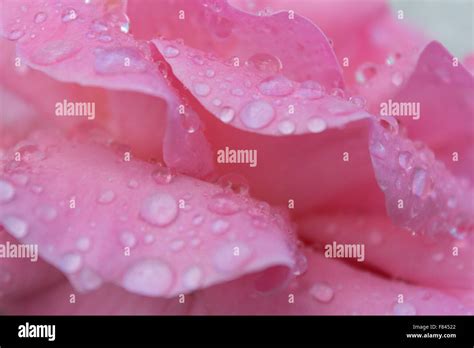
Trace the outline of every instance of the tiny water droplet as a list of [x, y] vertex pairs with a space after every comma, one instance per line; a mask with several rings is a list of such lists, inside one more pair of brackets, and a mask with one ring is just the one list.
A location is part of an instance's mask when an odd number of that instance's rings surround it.
[[99, 197], [98, 196], [97, 202], [103, 204], [108, 204], [112, 202], [115, 198], [115, 193], [111, 190], [107, 190], [103, 192], [102, 192]]
[[76, 10], [72, 8], [68, 8], [63, 12], [62, 21], [67, 23], [68, 22], [74, 21], [78, 16]]
[[199, 82], [197, 82], [193, 84], [193, 89], [195, 93], [199, 96], [206, 96], [210, 94], [211, 90], [210, 86], [207, 84]]
[[402, 303], [396, 303], [393, 307], [393, 314], [398, 315], [416, 315], [416, 311], [415, 307], [411, 304], [406, 302]]
[[198, 214], [194, 216], [192, 220], [192, 223], [197, 226], [201, 224], [204, 220], [204, 216], [199, 214]]
[[38, 208], [38, 214], [41, 220], [46, 221], [44, 222], [49, 222], [53, 220], [57, 217], [58, 214], [56, 209], [55, 208], [48, 205], [43, 205]]
[[371, 63], [365, 63], [358, 68], [355, 73], [355, 78], [358, 83], [362, 84], [367, 82], [374, 78], [377, 74], [377, 69], [375, 65]]
[[318, 82], [310, 80], [301, 83], [296, 93], [298, 96], [309, 99], [317, 99], [321, 98], [324, 94], [324, 89]]
[[360, 96], [353, 96], [349, 99], [350, 101], [350, 102], [359, 108], [364, 108], [366, 104], [366, 99], [364, 97]]
[[386, 154], [386, 150], [384, 145], [381, 143], [377, 141], [372, 144], [371, 143], [371, 148], [372, 154], [379, 158], [385, 158]]
[[46, 13], [42, 12], [38, 12], [35, 16], [34, 18], [34, 22], [38, 24], [41, 23], [43, 23], [47, 18], [47, 17]]
[[263, 53], [259, 53], [252, 56], [246, 61], [246, 65], [264, 73], [269, 74], [274, 74], [279, 72], [283, 68], [281, 60], [277, 57], [269, 54]]
[[135, 236], [132, 232], [126, 231], [125, 231], [121, 233], [120, 237], [120, 241], [122, 245], [122, 246], [127, 247], [133, 248], [136, 245], [137, 241], [136, 237]]
[[169, 58], [173, 58], [178, 56], [180, 52], [179, 49], [174, 46], [170, 45], [165, 47], [163, 53], [165, 57]]
[[222, 219], [218, 219], [212, 223], [211, 229], [214, 234], [220, 234], [224, 233], [229, 229], [230, 225], [231, 224], [227, 221]]
[[258, 86], [259, 91], [264, 95], [269, 96], [278, 96], [280, 97], [289, 95], [293, 93], [294, 89], [293, 83], [285, 77], [281, 75], [277, 75], [264, 79]]
[[91, 246], [91, 241], [89, 237], [83, 236], [79, 238], [78, 238], [76, 242], [76, 248], [80, 251], [85, 252], [89, 250]]
[[64, 273], [71, 274], [76, 272], [79, 271], [82, 266], [82, 256], [78, 253], [73, 252], [63, 255], [61, 258], [58, 266], [60, 270], [62, 270]]
[[430, 176], [427, 171], [421, 168], [416, 168], [414, 171], [412, 185], [412, 193], [417, 196], [423, 198], [427, 197], [431, 191], [432, 187], [432, 181]]
[[10, 40], [15, 41], [19, 39], [25, 35], [25, 32], [22, 30], [13, 30], [9, 33], [8, 38]]
[[159, 184], [169, 184], [172, 180], [174, 177], [174, 175], [171, 169], [167, 167], [165, 167], [160, 164], [152, 171], [151, 175], [155, 182]]
[[293, 134], [295, 131], [296, 127], [293, 121], [289, 120], [282, 120], [278, 125], [278, 129], [280, 133], [286, 135]]
[[203, 272], [200, 267], [196, 266], [192, 266], [186, 270], [183, 274], [183, 285], [189, 290], [193, 290], [197, 289], [200, 285], [203, 277]]
[[398, 157], [398, 161], [401, 168], [402, 168], [406, 171], [410, 170], [412, 167], [412, 156], [410, 152], [406, 151], [402, 151], [399, 155]]
[[235, 113], [234, 109], [230, 107], [223, 107], [219, 113], [219, 117], [221, 121], [225, 123], [229, 123], [234, 119]]
[[13, 186], [13, 185], [6, 181], [0, 179], [0, 203], [6, 203], [12, 200], [15, 194], [15, 190]]
[[170, 244], [170, 249], [175, 252], [182, 250], [184, 248], [185, 242], [183, 240], [177, 239], [175, 240], [173, 240]]
[[124, 288], [132, 292], [147, 296], [161, 296], [165, 295], [173, 283], [174, 281], [174, 274], [170, 267], [163, 261], [156, 259], [148, 259], [138, 262], [127, 270], [122, 280], [122, 284]]
[[238, 202], [229, 195], [224, 193], [220, 193], [213, 196], [210, 201], [208, 207], [212, 212], [222, 215], [231, 215], [236, 213], [240, 210], [240, 206]]
[[212, 69], [207, 69], [206, 72], [206, 76], [210, 78], [214, 77], [215, 75], [215, 71]]
[[395, 72], [392, 76], [391, 80], [394, 85], [398, 87], [401, 86], [404, 80], [403, 75], [399, 72]]
[[28, 224], [23, 220], [15, 216], [9, 216], [11, 215], [3, 217], [0, 221], [0, 222], [7, 231], [8, 232], [14, 237], [18, 239], [20, 239], [24, 237], [28, 234]]
[[140, 215], [144, 220], [150, 224], [160, 226], [164, 226], [169, 224], [177, 218], [178, 214], [178, 208], [177, 203], [174, 197], [169, 194], [165, 193], [156, 193], [151, 195], [144, 199], [142, 203], [140, 211]]

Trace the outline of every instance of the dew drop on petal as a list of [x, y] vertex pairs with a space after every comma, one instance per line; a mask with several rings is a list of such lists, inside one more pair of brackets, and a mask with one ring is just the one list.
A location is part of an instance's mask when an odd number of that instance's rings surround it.
[[206, 76], [210, 78], [214, 77], [215, 75], [215, 71], [212, 69], [207, 69], [206, 72]]
[[200, 285], [203, 278], [203, 272], [201, 268], [197, 266], [192, 266], [186, 270], [183, 274], [182, 278], [183, 284], [188, 290], [193, 290], [197, 289]]
[[243, 107], [239, 114], [240, 119], [247, 128], [256, 129], [260, 129], [268, 125], [274, 119], [275, 115], [275, 110], [269, 103], [262, 100], [257, 100], [249, 103]]
[[400, 167], [407, 171], [411, 169], [411, 162], [412, 156], [410, 152], [406, 151], [403, 151], [399, 154], [398, 159], [398, 160]]
[[269, 54], [263, 53], [259, 53], [252, 56], [246, 61], [246, 65], [264, 73], [270, 74], [274, 74], [279, 72], [283, 68], [281, 60], [277, 57]]
[[34, 18], [34, 22], [38, 24], [41, 23], [43, 23], [47, 18], [47, 17], [46, 13], [42, 12], [38, 12], [35, 16]]
[[102, 192], [99, 197], [98, 196], [97, 202], [101, 204], [108, 204], [112, 202], [115, 198], [115, 193], [111, 190], [107, 190], [103, 192]]
[[384, 145], [381, 143], [377, 141], [372, 144], [371, 145], [371, 151], [373, 155], [379, 158], [384, 158], [386, 154], [386, 150]]
[[38, 214], [41, 220], [46, 221], [44, 222], [49, 222], [53, 220], [57, 217], [58, 213], [56, 209], [54, 207], [47, 205], [43, 205], [38, 208]]
[[5, 216], [0, 220], [0, 224], [2, 224], [5, 229], [14, 237], [19, 239], [25, 237], [28, 233], [28, 224], [23, 220], [15, 216]]
[[214, 221], [211, 226], [211, 229], [214, 234], [220, 234], [224, 233], [229, 229], [230, 225], [231, 224], [227, 221], [222, 219], [217, 219], [219, 220]]
[[350, 102], [359, 108], [364, 108], [366, 104], [366, 99], [364, 97], [360, 96], [353, 96], [349, 99], [350, 101]]
[[301, 83], [296, 93], [298, 96], [309, 99], [317, 99], [321, 98], [324, 94], [324, 89], [318, 82], [310, 80]]
[[294, 92], [294, 87], [292, 82], [285, 77], [280, 75], [277, 75], [264, 79], [258, 86], [259, 91], [264, 95], [269, 96], [278, 96], [280, 97], [289, 95]]
[[210, 86], [209, 85], [204, 83], [197, 82], [193, 84], [193, 89], [195, 93], [199, 96], [206, 96], [210, 94], [211, 90]]
[[230, 107], [223, 107], [219, 113], [219, 117], [221, 121], [225, 123], [229, 123], [234, 119], [235, 113], [234, 109]]
[[401, 86], [404, 80], [403, 75], [399, 72], [395, 72], [392, 76], [391, 80], [394, 85], [398, 87]]
[[0, 203], [6, 203], [12, 200], [15, 194], [15, 190], [13, 186], [9, 182], [2, 180], [0, 180]]
[[316, 282], [311, 288], [310, 291], [310, 295], [316, 300], [323, 303], [327, 303], [331, 301], [333, 299], [334, 295], [334, 290], [328, 284], [320, 282]]
[[176, 57], [178, 56], [180, 52], [178, 48], [177, 48], [174, 46], [170, 45], [165, 47], [163, 53], [165, 57], [170, 58]]
[[427, 172], [427, 171], [421, 168], [416, 168], [414, 171], [412, 182], [412, 193], [417, 196], [423, 198], [425, 198], [430, 192], [432, 188], [432, 182], [431, 178]]
[[374, 78], [377, 74], [377, 69], [375, 65], [371, 63], [365, 63], [358, 68], [355, 73], [355, 78], [358, 83], [362, 84], [367, 82]]
[[132, 232], [126, 231], [125, 231], [120, 234], [120, 241], [122, 245], [122, 246], [127, 247], [133, 248], [136, 245], [137, 241], [136, 237], [135, 236]]
[[170, 267], [163, 261], [156, 259], [149, 259], [138, 262], [127, 270], [123, 277], [122, 282], [123, 287], [129, 291], [147, 296], [160, 296], [165, 295], [172, 285], [174, 281], [174, 274]]
[[185, 242], [183, 240], [179, 239], [174, 239], [170, 244], [170, 249], [174, 252], [176, 252], [182, 250], [184, 248]]
[[151, 175], [154, 181], [159, 184], [169, 184], [172, 180], [174, 176], [172, 171], [170, 168], [159, 165], [159, 166], [152, 171]]
[[82, 236], [78, 238], [76, 242], [76, 248], [80, 251], [85, 252], [89, 250], [91, 246], [91, 242], [90, 238], [85, 236]]
[[175, 220], [178, 214], [178, 206], [176, 201], [174, 197], [169, 194], [165, 193], [156, 193], [151, 195], [144, 199], [141, 206], [140, 211], [140, 215], [144, 220], [150, 224], [160, 226], [164, 226], [169, 224]]
[[76, 10], [72, 8], [68, 8], [63, 12], [62, 21], [66, 23], [69, 22], [74, 21], [78, 16]]
[[68, 253], [62, 256], [58, 265], [59, 269], [65, 273], [70, 274], [77, 272], [82, 266], [82, 256], [78, 253], [77, 253], [71, 252], [73, 253]]
[[292, 134], [294, 133], [296, 128], [294, 122], [290, 120], [282, 120], [278, 125], [278, 129], [281, 134], [287, 135]]
[[231, 215], [236, 213], [240, 210], [240, 206], [238, 202], [231, 196], [223, 193], [220, 193], [213, 196], [210, 201], [208, 206], [209, 210], [215, 213], [222, 215]]
[[319, 133], [324, 131], [325, 129], [326, 131], [327, 126], [326, 122], [322, 119], [317, 117], [312, 117], [314, 118], [309, 119], [307, 123], [307, 127], [310, 132], [315, 133]]
[[25, 32], [22, 30], [14, 30], [9, 33], [8, 38], [10, 40], [15, 41], [19, 39], [25, 35]]
[[403, 303], [396, 303], [393, 307], [393, 314], [396, 315], [416, 315], [416, 309], [412, 304], [405, 302]]

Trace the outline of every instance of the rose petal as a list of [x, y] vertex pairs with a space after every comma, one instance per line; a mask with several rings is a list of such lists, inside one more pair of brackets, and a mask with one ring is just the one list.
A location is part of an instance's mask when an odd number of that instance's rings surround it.
[[[458, 178], [451, 174], [442, 162], [436, 160], [433, 153], [421, 143], [412, 141], [399, 134], [393, 129], [388, 130], [381, 124], [374, 121], [370, 138], [370, 152], [375, 173], [379, 186], [385, 194], [387, 211], [394, 223], [415, 232], [433, 234], [451, 234], [457, 238], [462, 238], [463, 234], [473, 230], [473, 216], [472, 197], [474, 193], [471, 185], [467, 180]], [[387, 120], [382, 120], [382, 124], [397, 123], [392, 119], [387, 118]]]
[[[472, 243], [470, 239], [459, 241], [446, 236], [438, 236], [432, 239], [430, 236], [412, 235], [395, 226], [385, 216], [362, 216], [353, 214], [325, 215], [315, 215], [300, 219], [298, 233], [304, 241], [320, 249], [324, 253], [329, 250], [334, 250], [334, 241], [337, 247], [341, 245], [345, 247], [353, 245], [363, 247], [363, 256], [342, 254], [342, 260], [368, 269], [372, 269], [387, 276], [406, 281], [412, 284], [442, 289], [472, 289], [474, 285], [474, 269], [471, 261], [473, 253]], [[402, 250], [404, 257], [399, 257]]]
[[[64, 272], [78, 289], [84, 291], [99, 287], [104, 282], [116, 283], [132, 292], [150, 296], [170, 297], [275, 266], [293, 267], [293, 241], [286, 221], [266, 205], [253, 201], [249, 197], [233, 194], [213, 185], [183, 176], [175, 176], [166, 168], [134, 160], [124, 160], [121, 152], [114, 156], [114, 144], [107, 147], [83, 138], [80, 134], [67, 140], [39, 132], [34, 138], [20, 144], [5, 156], [2, 179], [13, 185], [13, 175], [27, 175], [29, 180], [26, 186], [14, 186], [14, 196], [5, 198], [0, 215], [0, 220], [7, 231], [23, 242], [39, 243], [41, 256]], [[104, 135], [85, 134], [88, 139], [96, 138], [103, 143]], [[16, 152], [22, 155], [20, 162], [14, 159]]]

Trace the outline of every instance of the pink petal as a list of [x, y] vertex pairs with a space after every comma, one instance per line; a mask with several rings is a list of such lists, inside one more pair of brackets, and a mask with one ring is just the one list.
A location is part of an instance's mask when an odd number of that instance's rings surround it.
[[[149, 296], [169, 297], [235, 278], [245, 274], [279, 266], [287, 270], [293, 267], [294, 242], [286, 221], [267, 206], [245, 196], [233, 194], [213, 185], [183, 176], [175, 176], [166, 168], [135, 160], [126, 161], [113, 145], [103, 146], [105, 137], [100, 134], [75, 135], [71, 141], [39, 132], [33, 138], [19, 144], [5, 156], [2, 166], [2, 179], [10, 193], [5, 191], [0, 220], [7, 231], [22, 242], [39, 244], [41, 256], [65, 273], [78, 290], [87, 291], [98, 287], [104, 282], [117, 284], [132, 292]], [[13, 185], [14, 175], [28, 175], [28, 183], [24, 186]], [[22, 160], [16, 161], [13, 156], [20, 152]], [[96, 138], [95, 142], [84, 138]]]
[[[405, 281], [413, 284], [441, 289], [472, 289], [474, 285], [474, 271], [472, 262], [473, 244], [471, 239], [461, 240], [454, 240], [449, 236], [442, 236], [412, 235], [395, 226], [384, 216], [364, 216], [352, 214], [338, 215], [312, 215], [298, 221], [298, 233], [303, 240], [324, 252], [336, 242], [336, 245], [362, 245], [364, 249], [364, 258], [347, 256], [341, 260], [366, 268], [374, 270], [380, 274]], [[399, 257], [402, 251], [404, 257]]]
[[[383, 125], [374, 121], [370, 139], [370, 151], [373, 165], [378, 183], [386, 198], [386, 207], [389, 215], [395, 224], [406, 228], [414, 232], [433, 234], [450, 234], [457, 238], [463, 238], [465, 233], [472, 231], [473, 225], [473, 218], [472, 197], [474, 193], [471, 184], [466, 179], [458, 178], [451, 174], [442, 162], [436, 160], [433, 153], [421, 143], [412, 141], [397, 133], [393, 117], [381, 121]], [[385, 129], [385, 125], [389, 125], [389, 130]]]
[[[397, 117], [407, 128], [410, 138], [423, 141], [434, 151], [438, 159], [444, 162], [449, 170], [454, 174], [468, 178], [473, 182], [474, 178], [474, 172], [471, 167], [474, 160], [474, 142], [472, 125], [474, 110], [473, 96], [474, 92], [474, 78], [439, 42], [431, 42], [422, 52], [413, 73], [398, 94], [393, 97], [393, 102], [397, 103], [416, 102], [420, 105], [419, 119], [415, 119], [410, 115]], [[458, 158], [454, 158], [456, 153]]]
[[[151, 10], [146, 15], [139, 11], [139, 7], [143, 6], [143, 1], [129, 3], [128, 10], [131, 18], [137, 22], [137, 36], [149, 39], [156, 37], [156, 32], [170, 39], [183, 39], [187, 45], [227, 59], [238, 57], [242, 64], [248, 60], [267, 72], [280, 69], [280, 65], [285, 76], [292, 80], [303, 81], [312, 79], [317, 81], [327, 88], [342, 87], [341, 70], [336, 60], [332, 49], [323, 33], [315, 26], [303, 17], [297, 15], [291, 16], [283, 12], [268, 16], [255, 16], [238, 10], [229, 5], [224, 0], [202, 1], [177, 1], [149, 2]], [[184, 12], [184, 19], [179, 19], [180, 11]]]

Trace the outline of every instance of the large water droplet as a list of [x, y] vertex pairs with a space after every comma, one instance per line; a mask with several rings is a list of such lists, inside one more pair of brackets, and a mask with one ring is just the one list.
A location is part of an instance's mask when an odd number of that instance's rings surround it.
[[318, 117], [314, 117], [310, 119], [309, 119], [307, 123], [307, 127], [310, 132], [315, 133], [319, 133], [324, 131], [327, 127], [327, 123], [322, 119]]
[[47, 17], [46, 13], [42, 12], [38, 12], [35, 16], [34, 18], [34, 22], [38, 24], [41, 23], [43, 23], [47, 18]]
[[275, 110], [269, 103], [262, 100], [258, 100], [249, 103], [240, 111], [239, 116], [244, 125], [249, 128], [254, 129], [259, 129], [264, 127], [268, 125], [274, 119], [275, 115]]
[[13, 186], [9, 182], [2, 180], [0, 180], [0, 203], [4, 203], [8, 202], [12, 200], [15, 194], [15, 190]]
[[247, 195], [249, 191], [249, 185], [247, 179], [243, 176], [239, 174], [235, 173], [231, 173], [220, 176], [216, 183], [226, 191], [236, 193], [236, 194]]
[[28, 224], [23, 220], [15, 216], [4, 216], [0, 221], [0, 222], [7, 231], [8, 232], [14, 237], [18, 239], [25, 237], [28, 233]]
[[412, 193], [417, 196], [423, 198], [424, 198], [430, 193], [432, 188], [432, 184], [433, 184], [430, 176], [427, 172], [427, 171], [421, 168], [416, 168], [413, 175], [412, 188]]
[[208, 206], [211, 211], [218, 214], [223, 215], [231, 215], [236, 213], [240, 210], [240, 206], [238, 202], [231, 196], [223, 193], [220, 193], [213, 196], [210, 201]]
[[230, 223], [227, 221], [222, 219], [218, 219], [212, 223], [211, 229], [213, 233], [217, 234], [221, 234], [226, 232], [229, 228], [230, 227]]
[[144, 260], [137, 263], [127, 270], [123, 278], [122, 283], [124, 288], [132, 292], [147, 296], [160, 296], [165, 295], [172, 285], [174, 280], [174, 276], [170, 267], [163, 261], [156, 259], [147, 259], [149, 260]]
[[219, 117], [222, 122], [226, 123], [230, 123], [233, 119], [235, 115], [235, 112], [233, 108], [229, 107], [223, 107], [219, 113]]
[[19, 39], [25, 35], [25, 32], [22, 30], [13, 30], [9, 33], [8, 38], [10, 40], [15, 41]]
[[178, 48], [174, 47], [176, 46], [168, 45], [170, 46], [166, 46], [163, 51], [163, 55], [168, 58], [172, 58], [178, 56], [180, 52]]
[[296, 127], [293, 121], [289, 120], [282, 120], [278, 125], [278, 129], [280, 133], [286, 135], [293, 134], [295, 131]]
[[331, 301], [333, 299], [334, 295], [334, 291], [328, 284], [320, 282], [318, 282], [313, 285], [310, 290], [310, 295], [316, 300], [323, 303], [327, 303]]
[[398, 315], [416, 315], [416, 311], [415, 307], [411, 304], [406, 302], [402, 303], [396, 303], [393, 307], [393, 314]]
[[174, 176], [174, 175], [171, 169], [167, 167], [165, 167], [160, 164], [152, 171], [151, 175], [155, 182], [159, 184], [169, 184], [172, 180]]
[[183, 279], [182, 277], [183, 285], [189, 290], [193, 290], [197, 289], [200, 285], [203, 278], [203, 272], [200, 267], [196, 266], [192, 266], [186, 270], [183, 274]]
[[259, 91], [264, 95], [269, 96], [285, 96], [289, 95], [294, 92], [294, 87], [292, 82], [285, 77], [280, 75], [276, 75], [268, 78], [262, 81], [258, 86]]
[[67, 23], [68, 22], [74, 21], [78, 16], [76, 10], [72, 8], [67, 8], [63, 13], [62, 17], [62, 21]]
[[58, 40], [54, 40], [46, 43], [35, 51], [32, 57], [33, 62], [39, 65], [49, 65], [60, 62], [73, 57], [81, 50], [81, 46], [78, 46], [78, 43], [74, 41]]
[[97, 73], [102, 74], [134, 73], [140, 73], [146, 71], [147, 67], [147, 62], [142, 55], [137, 49], [130, 47], [120, 47], [116, 48], [100, 48], [95, 50], [95, 69]]
[[164, 226], [169, 224], [177, 218], [178, 212], [178, 208], [177, 203], [174, 197], [169, 194], [165, 193], [155, 193], [148, 197], [144, 200], [141, 206], [140, 212], [140, 216], [147, 222], [153, 225]]
[[62, 256], [59, 263], [58, 268], [65, 273], [70, 274], [77, 272], [82, 266], [82, 256], [78, 253], [72, 252], [66, 254]]
[[193, 89], [195, 93], [199, 96], [206, 96], [210, 94], [211, 90], [210, 86], [207, 84], [199, 82], [197, 82], [193, 84]]
[[281, 62], [279, 58], [275, 56], [269, 54], [263, 53], [259, 53], [252, 56], [246, 61], [246, 65], [254, 68], [264, 73], [269, 74], [274, 74], [279, 72], [283, 67]]
[[349, 98], [350, 102], [359, 108], [364, 108], [366, 104], [366, 99], [364, 97], [360, 96], [353, 96]]
[[111, 190], [105, 190], [107, 191], [103, 191], [99, 196], [97, 200], [98, 203], [104, 204], [108, 204], [112, 202], [115, 198], [115, 193]]
[[222, 245], [216, 252], [214, 256], [214, 263], [215, 269], [221, 272], [231, 272], [236, 271], [244, 266], [250, 259], [252, 255], [252, 251], [250, 247], [245, 244], [240, 242], [241, 243], [230, 243]]

